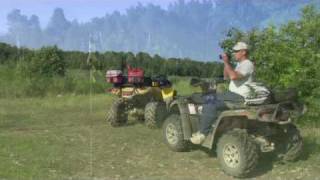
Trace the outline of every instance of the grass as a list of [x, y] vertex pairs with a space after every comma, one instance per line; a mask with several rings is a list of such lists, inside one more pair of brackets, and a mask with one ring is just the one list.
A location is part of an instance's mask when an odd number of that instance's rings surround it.
[[[232, 179], [223, 174], [219, 168], [217, 160], [213, 154], [204, 149], [194, 148], [191, 152], [177, 153], [170, 151], [163, 142], [161, 129], [151, 130], [131, 119], [128, 126], [117, 128], [113, 128], [106, 123], [105, 118], [106, 112], [112, 101], [113, 97], [103, 94], [101, 95], [65, 96], [40, 98], [0, 99], [0, 179], [81, 179], [205, 179]], [[309, 179], [313, 179], [320, 176], [320, 129], [309, 127], [303, 127], [302, 132], [305, 142], [305, 151], [300, 161], [284, 165], [270, 162], [266, 156], [260, 164], [257, 173], [254, 177], [265, 179]]]

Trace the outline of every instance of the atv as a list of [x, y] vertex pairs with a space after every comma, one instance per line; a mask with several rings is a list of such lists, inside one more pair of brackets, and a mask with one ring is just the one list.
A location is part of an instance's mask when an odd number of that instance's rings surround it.
[[154, 128], [161, 127], [162, 123], [167, 115], [167, 105], [172, 101], [176, 94], [176, 91], [172, 87], [171, 82], [164, 76], [149, 77], [145, 77], [142, 69], [138, 68], [132, 68], [128, 65], [128, 76], [123, 76], [122, 71], [118, 70], [111, 70], [107, 71], [106, 76], [108, 82], [113, 84], [112, 88], [107, 91], [112, 94], [117, 96], [108, 112], [107, 119], [113, 127], [117, 127], [122, 126], [126, 124], [129, 116], [134, 117], [139, 120], [144, 121], [145, 125], [150, 128]]
[[[201, 146], [216, 151], [217, 157], [222, 170], [227, 174], [236, 177], [245, 177], [253, 171], [257, 166], [259, 157], [261, 153], [272, 152], [276, 153], [279, 158], [284, 161], [293, 161], [298, 158], [302, 150], [303, 143], [298, 128], [293, 124], [293, 120], [304, 113], [305, 109], [291, 97], [280, 102], [275, 98], [271, 98], [270, 102], [257, 105], [251, 105], [245, 104], [242, 97], [228, 92], [215, 94], [223, 102], [224, 106], [220, 108], [218, 117], [212, 125], [212, 130], [206, 137]], [[200, 119], [202, 112], [202, 107], [204, 103], [201, 97], [203, 93], [195, 93], [190, 96], [177, 98], [169, 106], [169, 114], [163, 125], [163, 134], [165, 142], [171, 150], [179, 152], [189, 150], [191, 144], [190, 139], [193, 133], [199, 132]], [[202, 84], [207, 82], [203, 81]]]

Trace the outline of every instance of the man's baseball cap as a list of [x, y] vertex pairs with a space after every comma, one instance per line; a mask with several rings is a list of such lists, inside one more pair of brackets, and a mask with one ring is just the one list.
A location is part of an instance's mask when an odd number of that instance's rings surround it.
[[249, 49], [248, 48], [248, 45], [246, 43], [242, 42], [238, 42], [233, 48], [234, 51], [245, 50]]

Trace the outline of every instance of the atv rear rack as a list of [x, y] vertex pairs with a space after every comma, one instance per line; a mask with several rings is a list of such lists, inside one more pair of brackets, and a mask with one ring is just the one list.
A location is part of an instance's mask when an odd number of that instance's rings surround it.
[[262, 106], [264, 107], [259, 107], [256, 114], [258, 120], [265, 122], [268, 122], [280, 124], [288, 124], [292, 122], [292, 115], [293, 115], [292, 111], [296, 110], [296, 108], [294, 104], [290, 101], [286, 101], [288, 102], [282, 102], [277, 104], [273, 104]]

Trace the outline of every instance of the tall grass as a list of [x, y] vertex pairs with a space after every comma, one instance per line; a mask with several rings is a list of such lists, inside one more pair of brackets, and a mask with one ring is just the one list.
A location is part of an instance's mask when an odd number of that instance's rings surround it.
[[[104, 72], [100, 71], [93, 71], [90, 79], [90, 71], [86, 70], [72, 69], [67, 69], [65, 77], [57, 76], [50, 77], [36, 76], [28, 77], [23, 75], [17, 70], [15, 66], [0, 66], [0, 97], [14, 98], [27, 97], [36, 97], [53, 96], [70, 94], [73, 95], [83, 95], [91, 93], [97, 94], [104, 93], [106, 89], [112, 86], [111, 84], [105, 82]], [[194, 88], [189, 85], [190, 78], [188, 77], [171, 76], [169, 79], [172, 83], [175, 90], [177, 90], [179, 95], [187, 95], [193, 92], [199, 91], [199, 88]]]
[[178, 95], [186, 95], [191, 94], [196, 91], [197, 91], [198, 88], [195, 88], [189, 85], [190, 78], [188, 77], [184, 77], [172, 76], [170, 77], [169, 78], [169, 79], [173, 85], [173, 88], [177, 91]]
[[36, 76], [30, 77], [24, 77], [19, 74], [14, 67], [6, 66], [0, 66], [0, 97], [14, 97], [18, 98], [21, 97], [52, 96], [68, 94], [73, 94], [77, 95], [81, 94], [98, 93], [103, 93], [110, 85], [105, 82], [104, 78], [103, 73], [97, 72], [93, 74], [95, 81], [92, 77], [90, 80], [90, 72], [83, 70], [68, 70], [63, 78], [62, 76], [47, 77]]

